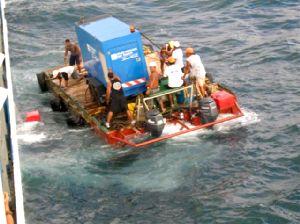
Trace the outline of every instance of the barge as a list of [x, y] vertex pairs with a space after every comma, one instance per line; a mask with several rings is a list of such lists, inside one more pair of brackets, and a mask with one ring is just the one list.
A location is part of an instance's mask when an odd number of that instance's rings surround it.
[[[200, 100], [195, 87], [193, 84], [176, 88], [168, 88], [166, 79], [160, 80], [160, 91], [154, 94], [145, 96], [146, 84], [149, 77], [149, 63], [154, 62], [160, 66], [159, 52], [152, 51], [153, 47], [143, 44], [142, 34], [137, 30], [132, 31], [132, 27], [113, 17], [108, 17], [85, 21], [80, 21], [76, 26], [76, 32], [84, 63], [80, 79], [69, 79], [67, 88], [61, 88], [59, 80], [53, 78], [53, 73], [63, 65], [52, 68], [37, 74], [38, 83], [42, 91], [51, 91], [56, 98], [52, 103], [52, 109], [60, 111], [69, 111], [78, 123], [86, 123], [92, 127], [100, 137], [105, 139], [108, 144], [137, 147], [141, 147], [201, 129], [205, 128], [243, 116], [235, 95], [231, 90], [219, 83], [213, 82], [211, 75], [207, 74], [206, 79], [206, 88], [207, 96]], [[133, 124], [127, 119], [126, 113], [120, 113], [114, 116], [111, 127], [107, 129], [105, 122], [108, 111], [105, 102], [106, 85], [108, 80], [107, 73], [110, 69], [120, 77], [124, 94], [127, 98], [129, 110], [137, 123]], [[164, 105], [167, 110], [162, 114], [153, 101], [156, 98], [162, 99]], [[169, 95], [173, 96], [174, 104], [170, 105]]]

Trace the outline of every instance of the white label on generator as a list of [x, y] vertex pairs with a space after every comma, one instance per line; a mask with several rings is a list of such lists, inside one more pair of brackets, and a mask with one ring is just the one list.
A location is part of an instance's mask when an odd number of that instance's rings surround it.
[[89, 53], [90, 53], [92, 58], [97, 60], [96, 53], [96, 49], [93, 48], [90, 44], [86, 44], [87, 49]]
[[114, 60], [118, 60], [125, 61], [130, 59], [134, 59], [138, 57], [138, 55], [137, 48], [133, 48], [128, 50], [127, 50], [115, 53], [114, 52], [111, 56], [111, 58], [114, 62]]

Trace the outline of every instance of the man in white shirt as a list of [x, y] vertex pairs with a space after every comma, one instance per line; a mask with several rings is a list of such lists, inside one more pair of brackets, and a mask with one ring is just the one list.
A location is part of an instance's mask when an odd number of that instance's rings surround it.
[[176, 59], [176, 60], [175, 64], [181, 66], [179, 67], [183, 70], [181, 71], [184, 72], [184, 68], [183, 55], [182, 49], [180, 47], [180, 42], [178, 41], [173, 41], [173, 44], [174, 48], [172, 52], [172, 57]]
[[168, 77], [168, 87], [173, 88], [181, 87], [183, 85], [183, 81], [182, 78], [183, 74], [181, 70], [181, 67], [177, 64], [176, 63], [176, 59], [172, 57], [169, 57], [167, 60], [167, 66], [164, 73], [164, 77]]
[[187, 48], [186, 51], [186, 55], [187, 59], [184, 73], [183, 80], [188, 74], [191, 81], [195, 80], [197, 90], [201, 97], [204, 97], [206, 93], [205, 88], [205, 78], [206, 72], [203, 64], [199, 55], [195, 54], [194, 49], [192, 48]]
[[[182, 78], [183, 74], [181, 68], [179, 64], [176, 64], [176, 59], [172, 57], [169, 57], [166, 62], [167, 66], [165, 69], [164, 77], [168, 77], [168, 87], [171, 88], [177, 88], [182, 86], [183, 84], [183, 80]], [[174, 99], [173, 101], [173, 96], [170, 94], [168, 95], [171, 105], [173, 105]]]
[[52, 78], [55, 79], [59, 79], [60, 87], [61, 85], [62, 79], [66, 80], [65, 81], [65, 87], [68, 87], [68, 81], [71, 76], [74, 79], [78, 79], [79, 77], [79, 75], [74, 66], [66, 66], [57, 70], [53, 70], [52, 74], [53, 74]]

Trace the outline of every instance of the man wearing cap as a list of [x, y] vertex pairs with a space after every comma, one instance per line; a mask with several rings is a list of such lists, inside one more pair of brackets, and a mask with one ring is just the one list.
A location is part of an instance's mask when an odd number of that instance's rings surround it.
[[176, 60], [175, 64], [179, 65], [182, 70], [182, 72], [184, 72], [184, 68], [183, 55], [182, 49], [180, 47], [180, 42], [178, 41], [173, 41], [173, 46], [172, 57], [176, 59]]
[[[160, 76], [161, 76], [157, 71], [157, 66], [156, 62], [152, 61], [149, 65], [150, 71], [149, 80], [147, 84], [147, 88], [146, 95], [154, 94], [159, 92], [160, 90], [159, 84]], [[162, 97], [157, 97], [156, 99], [158, 102], [160, 106], [161, 111], [164, 112], [167, 110], [164, 107], [163, 102], [161, 98]]]
[[183, 85], [183, 81], [182, 78], [183, 74], [181, 70], [181, 68], [179, 64], [176, 64], [176, 59], [173, 57], [169, 57], [167, 60], [167, 66], [164, 73], [164, 77], [168, 77], [168, 87], [173, 88], [181, 87]]
[[183, 79], [185, 79], [185, 78], [188, 74], [191, 81], [195, 80], [197, 90], [199, 94], [203, 97], [205, 96], [205, 78], [206, 72], [203, 64], [199, 55], [195, 54], [194, 49], [192, 48], [187, 48], [186, 51], [186, 55], [187, 59], [185, 68], [184, 73]]
[[74, 66], [65, 66], [67, 67], [63, 67], [57, 70], [53, 70], [52, 75], [53, 73], [52, 78], [55, 79], [59, 79], [59, 84], [61, 87], [62, 79], [64, 79], [65, 85], [65, 87], [68, 87], [68, 81], [71, 76], [74, 79], [78, 79], [79, 77], [79, 75], [77, 71], [76, 71]]
[[[167, 66], [165, 70], [164, 77], [168, 77], [168, 87], [171, 88], [177, 88], [182, 86], [183, 84], [183, 80], [182, 78], [183, 74], [181, 68], [179, 64], [176, 64], [176, 59], [172, 57], [169, 57], [166, 62]], [[172, 107], [174, 103], [173, 96], [172, 94], [168, 94], [168, 97], [171, 104]]]

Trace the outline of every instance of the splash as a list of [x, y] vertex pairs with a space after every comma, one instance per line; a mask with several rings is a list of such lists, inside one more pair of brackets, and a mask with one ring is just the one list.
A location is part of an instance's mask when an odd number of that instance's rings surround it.
[[[222, 123], [214, 125], [213, 128], [215, 131], [228, 132], [231, 130], [243, 127], [257, 123], [258, 123], [261, 121], [258, 114], [253, 111], [249, 110], [245, 108], [243, 108], [241, 109], [244, 114], [245, 115], [236, 119], [232, 120]], [[225, 114], [224, 116], [226, 116]]]
[[40, 127], [44, 125], [43, 123], [37, 122], [27, 122], [19, 124], [18, 124], [17, 128], [18, 132], [17, 136], [18, 140], [22, 142], [23, 143], [28, 143], [41, 142], [45, 140], [47, 136], [42, 132], [39, 131]]
[[[222, 123], [216, 124], [212, 126], [212, 129], [206, 128], [180, 135], [171, 140], [177, 141], [181, 141], [192, 142], [199, 141], [199, 135], [205, 134], [209, 134], [217, 131], [220, 132], [228, 132], [231, 130], [236, 129], [253, 124], [260, 122], [260, 118], [259, 118], [258, 114], [253, 111], [249, 110], [245, 108], [242, 108], [242, 112], [244, 113], [244, 116], [228, 121]], [[180, 131], [181, 125], [177, 124], [170, 124], [165, 127], [163, 133], [165, 135]], [[228, 116], [232, 116], [232, 114], [223, 114], [219, 116], [221, 117], [219, 118], [224, 118]], [[186, 125], [190, 127], [194, 127], [187, 122], [186, 121]]]

